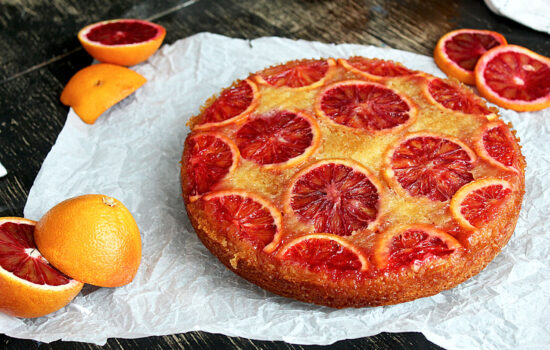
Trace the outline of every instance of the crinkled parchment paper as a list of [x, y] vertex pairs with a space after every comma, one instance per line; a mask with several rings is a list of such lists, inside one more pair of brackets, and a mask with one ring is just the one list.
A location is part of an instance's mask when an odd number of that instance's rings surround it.
[[149, 81], [134, 94], [103, 115], [93, 126], [85, 125], [71, 110], [64, 128], [46, 159], [29, 194], [25, 216], [37, 220], [52, 206], [69, 197], [90, 193], [109, 194], [124, 202], [137, 219], [143, 241], [143, 260], [136, 279], [130, 285], [115, 289], [86, 287], [69, 306], [48, 316], [32, 320], [23, 320], [0, 314], [0, 332], [19, 338], [30, 338], [46, 342], [58, 339], [103, 343], [110, 337], [131, 338], [199, 330], [257, 339], [276, 340], [305, 344], [328, 344], [342, 339], [369, 336], [380, 332], [421, 331], [432, 341], [449, 349], [541, 349], [550, 346], [550, 234], [550, 109], [536, 113], [516, 113], [502, 109], [503, 119], [512, 122], [518, 131], [528, 164], [526, 196], [515, 234], [499, 256], [481, 273], [458, 287], [435, 296], [395, 306], [338, 310], [306, 304], [271, 294], [233, 274], [219, 263], [198, 240], [185, 213], [179, 182], [179, 162], [188, 128], [186, 122], [206, 99], [232, 82], [266, 66], [297, 58], [365, 56], [397, 60], [412, 68], [443, 76], [430, 57], [390, 49], [356, 45], [336, 45], [276, 38], [262, 38], [249, 41], [208, 34], [199, 34], [164, 47], [146, 63], [133, 67]]

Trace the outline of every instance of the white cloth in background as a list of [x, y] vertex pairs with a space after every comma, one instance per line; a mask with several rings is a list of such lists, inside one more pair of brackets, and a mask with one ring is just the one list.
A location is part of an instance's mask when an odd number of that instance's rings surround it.
[[5, 169], [1, 163], [0, 164], [0, 177], [2, 177], [6, 175], [7, 173], [6, 169]]
[[550, 34], [550, 0], [484, 0], [487, 6], [494, 12], [499, 15], [507, 17], [530, 28]]

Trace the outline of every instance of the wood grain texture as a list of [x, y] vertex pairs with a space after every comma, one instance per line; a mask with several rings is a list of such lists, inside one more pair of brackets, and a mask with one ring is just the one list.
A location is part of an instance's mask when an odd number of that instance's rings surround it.
[[[534, 31], [510, 20], [495, 15], [479, 0], [404, 0], [400, 1], [384, 0], [189, 0], [98, 0], [90, 1], [68, 0], [5, 0], [0, 3], [0, 125], [0, 161], [8, 170], [8, 175], [0, 179], [0, 216], [22, 216], [27, 195], [44, 159], [54, 143], [66, 119], [68, 108], [59, 103], [59, 96], [63, 87], [75, 72], [90, 64], [92, 60], [79, 45], [76, 34], [84, 25], [101, 20], [115, 18], [136, 18], [153, 19], [167, 29], [166, 43], [170, 43], [193, 34], [206, 31], [234, 37], [250, 39], [263, 36], [281, 36], [295, 39], [314, 40], [329, 43], [352, 43], [385, 46], [430, 55], [439, 37], [450, 30], [457, 28], [475, 28], [496, 30], [505, 35], [509, 42], [527, 47], [546, 56], [550, 56], [550, 41], [547, 34]], [[319, 349], [325, 347], [292, 345], [282, 342], [257, 341], [201, 332], [191, 332], [183, 334], [137, 339], [110, 339], [104, 349], [222, 349]], [[375, 336], [337, 342], [330, 348], [341, 349], [441, 349], [429, 342], [420, 333], [382, 333]], [[56, 342], [47, 344], [15, 339], [0, 334], [0, 349], [98, 349], [95, 345], [70, 342]]]

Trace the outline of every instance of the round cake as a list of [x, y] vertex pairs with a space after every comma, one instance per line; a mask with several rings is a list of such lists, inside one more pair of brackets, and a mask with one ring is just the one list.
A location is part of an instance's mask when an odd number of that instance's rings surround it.
[[461, 84], [412, 70], [396, 62], [359, 57], [344, 59], [299, 60], [267, 68], [233, 84], [208, 100], [189, 124], [191, 132], [186, 139], [182, 158], [181, 183], [187, 212], [200, 240], [222, 263], [237, 274], [271, 292], [303, 301], [337, 308], [388, 305], [428, 296], [453, 287], [480, 272], [501, 250], [513, 233], [524, 195], [525, 163], [515, 132], [499, 118], [498, 111]]

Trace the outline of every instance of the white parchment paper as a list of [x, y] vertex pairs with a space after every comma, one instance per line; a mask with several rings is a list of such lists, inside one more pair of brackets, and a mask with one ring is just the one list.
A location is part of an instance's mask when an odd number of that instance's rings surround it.
[[24, 216], [38, 220], [50, 207], [67, 198], [85, 193], [101, 193], [117, 197], [130, 209], [139, 225], [143, 242], [143, 258], [137, 277], [130, 285], [115, 289], [87, 287], [64, 309], [43, 318], [24, 320], [0, 314], [0, 332], [19, 338], [30, 338], [46, 342], [58, 339], [103, 343], [110, 337], [133, 338], [198, 330], [257, 339], [278, 340], [303, 344], [329, 344], [339, 340], [373, 335], [380, 332], [421, 331], [432, 341], [449, 349], [541, 349], [550, 347], [550, 234], [550, 109], [535, 113], [517, 113], [502, 109], [502, 116], [517, 128], [528, 163], [526, 196], [514, 236], [499, 256], [480, 274], [458, 287], [435, 296], [395, 306], [338, 310], [306, 304], [268, 293], [233, 274], [219, 263], [198, 240], [185, 213], [179, 182], [179, 162], [185, 137], [188, 132], [186, 122], [206, 99], [235, 80], [266, 66], [297, 58], [365, 56], [397, 60], [412, 68], [443, 76], [430, 57], [390, 49], [356, 45], [336, 45], [276, 38], [262, 38], [249, 41], [208, 34], [199, 34], [165, 46], [146, 63], [133, 67], [149, 81], [134, 94], [107, 112], [93, 126], [85, 125], [71, 110], [65, 126], [44, 163], [29, 194]]

